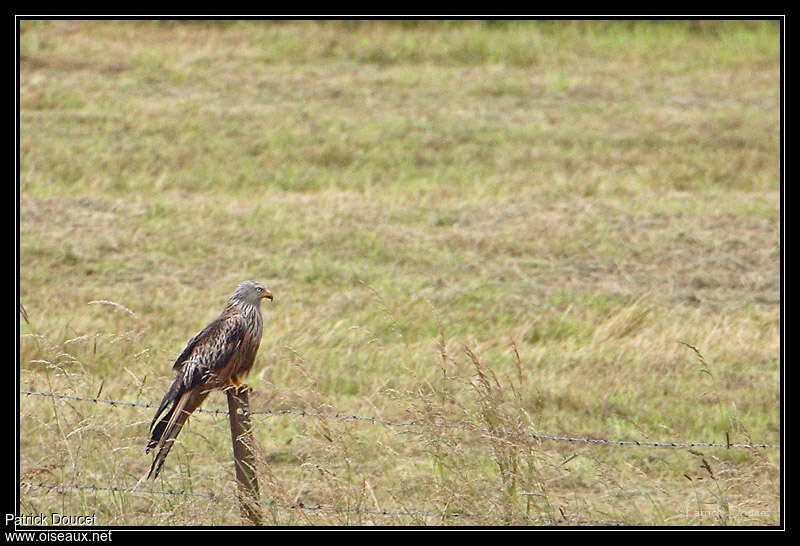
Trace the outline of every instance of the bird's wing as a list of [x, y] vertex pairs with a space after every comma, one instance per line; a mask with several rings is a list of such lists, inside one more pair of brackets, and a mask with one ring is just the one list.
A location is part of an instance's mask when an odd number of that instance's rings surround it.
[[155, 427], [158, 420], [169, 404], [174, 402], [187, 391], [200, 387], [205, 383], [210, 372], [217, 372], [223, 369], [229, 362], [233, 354], [242, 344], [246, 329], [246, 324], [242, 317], [236, 314], [227, 315], [223, 314], [191, 339], [173, 366], [176, 371], [176, 376], [164, 397], [157, 411], [151, 424], [151, 431]]
[[177, 358], [173, 365], [173, 369], [178, 370], [194, 354], [197, 349], [203, 350], [204, 347], [218, 343], [220, 339], [231, 333], [241, 326], [244, 326], [243, 322], [238, 315], [228, 313], [224, 313], [213, 321], [191, 339]]

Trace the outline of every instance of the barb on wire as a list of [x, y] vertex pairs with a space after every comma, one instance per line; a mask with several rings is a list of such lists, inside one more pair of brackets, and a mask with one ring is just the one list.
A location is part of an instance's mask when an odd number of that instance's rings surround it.
[[[530, 432], [528, 436], [539, 440], [554, 441], [600, 445], [681, 448], [712, 447], [719, 448], [764, 449], [781, 449], [780, 444], [754, 444], [732, 443], [664, 441], [615, 440], [581, 437], [559, 436]], [[250, 410], [249, 415], [291, 415], [295, 416], [357, 421], [396, 427], [416, 427], [431, 426], [443, 429], [472, 430], [463, 425], [443, 423], [430, 423], [419, 421], [393, 421], [379, 417], [300, 410], [268, 410]], [[40, 396], [79, 401], [108, 404], [114, 406], [122, 406], [152, 408], [157, 408], [155, 404], [136, 402], [131, 402], [78, 396], [61, 393], [20, 390], [21, 394], [32, 396]], [[221, 415], [228, 415], [228, 410], [197, 408], [196, 412]], [[492, 433], [487, 429], [473, 429], [485, 433]]]
[[[320, 505], [288, 504], [270, 503], [282, 508], [331, 513], [345, 513], [396, 518], [400, 517], [423, 518], [470, 518], [469, 514], [454, 512], [447, 513], [418, 511], [364, 510], [353, 508], [329, 507]], [[51, 489], [64, 489], [104, 491], [128, 493], [178, 495], [208, 498], [212, 500], [221, 501], [221, 497], [212, 493], [196, 493], [183, 490], [158, 490], [108, 486], [74, 483], [49, 483], [21, 481], [18, 485], [31, 488]], [[609, 521], [575, 518], [562, 518], [562, 519], [544, 517], [540, 518], [527, 518], [527, 521], [554, 525], [563, 524], [576, 524], [606, 526], [619, 526], [625, 523], [620, 521]]]

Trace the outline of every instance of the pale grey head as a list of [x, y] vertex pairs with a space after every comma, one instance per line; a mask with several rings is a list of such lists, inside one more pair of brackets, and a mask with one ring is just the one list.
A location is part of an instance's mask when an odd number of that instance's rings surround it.
[[236, 300], [250, 304], [258, 307], [262, 299], [266, 298], [270, 300], [274, 299], [271, 293], [261, 282], [249, 280], [239, 284], [234, 292], [231, 296], [230, 300]]

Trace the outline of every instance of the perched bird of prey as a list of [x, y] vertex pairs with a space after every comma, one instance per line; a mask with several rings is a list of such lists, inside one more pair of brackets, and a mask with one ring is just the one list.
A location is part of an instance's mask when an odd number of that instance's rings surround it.
[[262, 335], [262, 318], [260, 310], [260, 301], [265, 298], [272, 300], [272, 293], [262, 284], [255, 281], [245, 281], [238, 286], [231, 296], [222, 314], [191, 339], [173, 365], [175, 377], [157, 410], [150, 427], [151, 435], [146, 448], [148, 454], [151, 449], [158, 448], [147, 477], [157, 477], [173, 443], [191, 413], [198, 408], [213, 389], [246, 388], [241, 382], [253, 365]]

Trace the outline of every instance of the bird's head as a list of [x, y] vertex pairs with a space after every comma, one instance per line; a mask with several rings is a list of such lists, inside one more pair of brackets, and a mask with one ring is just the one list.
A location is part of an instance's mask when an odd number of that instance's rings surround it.
[[235, 299], [249, 303], [258, 306], [261, 300], [266, 298], [270, 300], [274, 299], [271, 293], [261, 282], [249, 280], [239, 284], [230, 299]]

